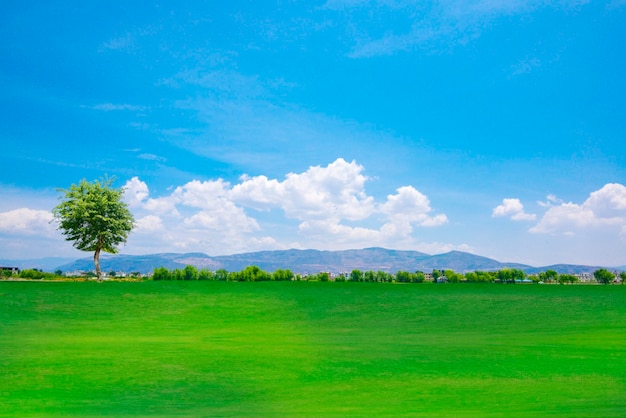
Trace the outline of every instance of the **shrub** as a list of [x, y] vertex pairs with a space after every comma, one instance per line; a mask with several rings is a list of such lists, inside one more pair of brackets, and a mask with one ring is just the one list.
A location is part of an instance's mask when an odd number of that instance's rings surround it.
[[21, 278], [24, 278], [34, 280], [51, 279], [55, 277], [53, 273], [42, 272], [42, 271], [34, 269], [27, 269], [21, 271], [18, 276]]

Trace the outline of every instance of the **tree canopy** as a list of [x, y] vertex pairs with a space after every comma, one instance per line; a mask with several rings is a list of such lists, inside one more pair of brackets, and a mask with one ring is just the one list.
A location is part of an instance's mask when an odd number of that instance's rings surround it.
[[127, 204], [122, 200], [123, 194], [123, 189], [113, 187], [114, 178], [90, 182], [83, 179], [77, 184], [72, 184], [69, 189], [58, 189], [62, 194], [60, 203], [53, 209], [53, 213], [59, 224], [57, 228], [61, 230], [67, 241], [72, 241], [75, 248], [84, 251], [94, 251], [94, 262], [98, 279], [101, 280], [102, 276], [99, 260], [100, 252], [117, 253], [119, 244], [125, 243], [134, 225], [134, 219], [128, 208]]
[[604, 284], [608, 284], [612, 282], [615, 278], [615, 275], [606, 269], [602, 268], [602, 269], [597, 270], [594, 272], [594, 276], [597, 282]]

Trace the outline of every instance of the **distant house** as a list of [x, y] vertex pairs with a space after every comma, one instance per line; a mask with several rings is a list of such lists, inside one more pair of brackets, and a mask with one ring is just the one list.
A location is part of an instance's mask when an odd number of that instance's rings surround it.
[[579, 274], [575, 274], [579, 282], [584, 283], [595, 282], [595, 279], [592, 273], [577, 273]]
[[20, 271], [18, 267], [12, 267], [4, 266], [0, 266], [0, 271], [3, 272], [3, 273], [8, 271], [9, 272], [13, 275], [15, 275], [19, 274]]
[[436, 283], [446, 283], [448, 280], [446, 276], [445, 275], [441, 275], [443, 276], [439, 276], [436, 280]]

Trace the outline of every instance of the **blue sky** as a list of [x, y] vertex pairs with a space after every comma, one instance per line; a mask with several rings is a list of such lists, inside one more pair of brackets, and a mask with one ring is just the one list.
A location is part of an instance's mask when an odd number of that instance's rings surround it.
[[330, 0], [311, 2], [55, 2], [3, 2], [0, 6], [0, 133], [3, 161], [0, 177], [0, 258], [35, 258], [47, 256], [83, 256], [56, 231], [50, 212], [59, 199], [57, 190], [82, 180], [116, 176], [138, 225], [121, 252], [129, 254], [200, 251], [213, 255], [286, 248], [346, 249], [376, 246], [436, 253], [460, 250], [509, 261], [540, 265], [559, 263], [626, 265], [626, 1], [445, 0], [440, 2]]

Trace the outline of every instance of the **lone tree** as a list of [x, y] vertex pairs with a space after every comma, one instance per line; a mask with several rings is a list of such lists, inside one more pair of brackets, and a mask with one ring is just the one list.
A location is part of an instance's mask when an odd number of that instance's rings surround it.
[[94, 262], [98, 281], [102, 280], [99, 257], [101, 252], [118, 253], [117, 247], [120, 243], [125, 243], [134, 225], [134, 219], [128, 208], [127, 204], [122, 200], [123, 188], [113, 188], [114, 179], [105, 179], [101, 182], [97, 180], [92, 183], [82, 179], [78, 185], [72, 184], [69, 189], [58, 189], [63, 195], [59, 198], [63, 201], [53, 209], [54, 217], [59, 221], [59, 228], [68, 241], [73, 241], [76, 248], [83, 251], [94, 251]]
[[609, 284], [615, 279], [615, 275], [607, 270], [603, 268], [595, 271], [594, 276], [597, 282], [604, 284]]

